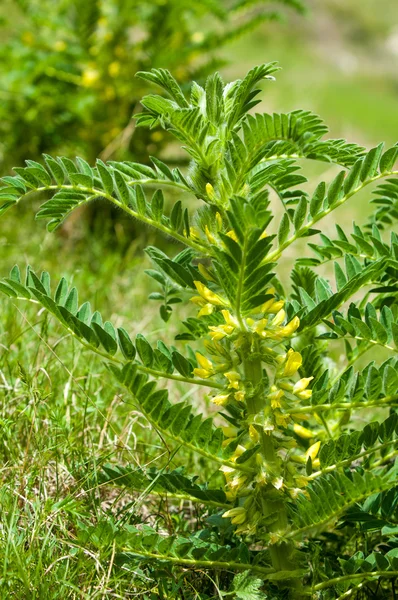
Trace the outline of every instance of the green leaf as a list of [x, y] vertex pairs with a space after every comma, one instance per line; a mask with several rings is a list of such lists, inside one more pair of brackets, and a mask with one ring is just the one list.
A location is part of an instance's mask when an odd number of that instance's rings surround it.
[[153, 350], [150, 344], [142, 334], [138, 334], [136, 337], [136, 346], [138, 354], [144, 366], [150, 368], [153, 366], [154, 359]]
[[115, 182], [118, 196], [120, 200], [123, 204], [128, 205], [130, 200], [130, 194], [129, 189], [124, 178], [119, 171], [115, 171], [114, 174]]
[[129, 335], [125, 329], [120, 326], [117, 330], [118, 343], [124, 357], [129, 360], [133, 360], [136, 354], [136, 350], [133, 344]]
[[245, 571], [234, 576], [232, 584], [235, 595], [237, 599], [242, 600], [264, 600], [265, 594], [261, 592], [261, 588], [263, 584], [262, 580], [252, 575], [250, 571]]
[[286, 240], [289, 234], [290, 224], [289, 218], [288, 217], [286, 213], [284, 213], [282, 217], [278, 231], [278, 243], [281, 247]]

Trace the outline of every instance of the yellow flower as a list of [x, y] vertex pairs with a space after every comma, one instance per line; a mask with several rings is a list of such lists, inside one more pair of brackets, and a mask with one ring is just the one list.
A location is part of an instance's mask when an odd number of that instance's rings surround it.
[[278, 332], [281, 337], [290, 337], [298, 328], [300, 324], [300, 320], [296, 315], [289, 323]]
[[297, 394], [297, 395], [300, 399], [307, 400], [312, 397], [312, 390], [308, 390], [308, 389]]
[[221, 230], [223, 225], [223, 222], [221, 214], [218, 211], [216, 214], [216, 221], [219, 229]]
[[287, 359], [282, 376], [289, 377], [293, 376], [302, 365], [302, 357], [300, 353], [292, 350], [294, 349], [289, 349], [287, 355]]
[[228, 325], [234, 328], [238, 328], [239, 326], [239, 324], [236, 318], [232, 316], [230, 312], [229, 311], [224, 309], [221, 312], [227, 325]]
[[278, 426], [280, 426], [286, 429], [290, 420], [291, 419], [289, 414], [285, 414], [280, 412], [276, 412], [275, 415], [275, 420]]
[[226, 235], [232, 239], [236, 242], [238, 242], [238, 239], [236, 234], [234, 230], [229, 230]]
[[313, 436], [313, 432], [306, 428], [296, 423], [293, 425], [293, 429], [296, 434], [303, 439], [311, 439]]
[[228, 403], [229, 395], [230, 394], [219, 394], [211, 399], [211, 402], [219, 406], [224, 406]]
[[208, 302], [215, 305], [223, 306], [227, 306], [227, 303], [218, 295], [213, 292], [208, 288], [200, 281], [194, 281], [195, 286], [199, 293], [202, 298]]
[[212, 304], [208, 303], [207, 303], [200, 309], [197, 315], [199, 317], [208, 315], [212, 314], [214, 310], [214, 306]]
[[218, 341], [222, 339], [226, 336], [231, 334], [234, 330], [234, 327], [227, 325], [220, 325], [218, 326], [209, 326], [210, 335], [213, 341]]
[[238, 390], [239, 388], [239, 382], [241, 378], [240, 374], [234, 371], [232, 371], [224, 373], [224, 376], [228, 379], [229, 383], [228, 387], [231, 388]]
[[278, 300], [280, 301], [274, 301], [269, 307], [266, 312], [273, 314], [279, 313], [277, 312], [282, 309], [284, 305], [284, 301], [282, 300]]
[[215, 194], [215, 192], [213, 186], [209, 183], [207, 183], [205, 187], [207, 195], [210, 200], [214, 201], [216, 197]]
[[307, 378], [303, 378], [298, 381], [294, 384], [293, 390], [293, 394], [297, 394], [304, 391], [308, 386], [313, 377], [309, 377]]
[[314, 462], [318, 454], [321, 444], [321, 442], [319, 441], [311, 445], [306, 452], [306, 459], [311, 458], [312, 462]]
[[255, 443], [257, 443], [259, 440], [259, 434], [256, 428], [251, 424], [250, 423], [249, 430], [249, 436], [251, 440]]
[[[284, 395], [283, 390], [274, 388], [276, 389], [275, 390], [271, 392], [268, 396], [271, 402], [271, 405], [272, 409], [276, 409], [281, 407], [281, 403], [280, 401]], [[271, 391], [274, 387], [276, 386], [272, 386]]]
[[118, 73], [119, 74], [121, 66], [120, 62], [116, 61], [111, 62], [108, 67], [108, 72], [109, 74], [112, 78], [117, 77]]
[[200, 378], [205, 379], [211, 376], [213, 373], [205, 369], [201, 368], [194, 368], [193, 373], [196, 376]]
[[100, 76], [100, 74], [98, 70], [93, 68], [87, 68], [82, 74], [82, 85], [85, 87], [92, 87], [98, 80]]
[[211, 371], [213, 370], [213, 365], [211, 361], [200, 353], [198, 352], [195, 353], [198, 364], [204, 369]]
[[205, 227], [205, 234], [209, 242], [209, 243], [214, 244], [218, 243], [217, 242], [214, 236], [211, 232], [207, 225]]
[[199, 230], [194, 227], [190, 226], [189, 231], [189, 237], [193, 239], [194, 240], [200, 240], [200, 234]]
[[247, 394], [243, 391], [238, 391], [234, 394], [234, 398], [239, 402], [244, 402], [245, 398], [245, 394]]
[[269, 235], [268, 234], [265, 229], [260, 236], [259, 238], [260, 240], [265, 238]]
[[273, 486], [274, 487], [279, 490], [280, 489], [282, 489], [284, 482], [282, 477], [278, 477], [274, 479], [271, 482]]
[[231, 522], [234, 524], [241, 524], [245, 522], [246, 520], [246, 509], [242, 507], [237, 507], [227, 511], [223, 514], [223, 518], [231, 518]]
[[274, 327], [276, 327], [282, 324], [286, 317], [286, 314], [284, 309], [280, 309], [274, 318], [271, 322], [271, 326]]

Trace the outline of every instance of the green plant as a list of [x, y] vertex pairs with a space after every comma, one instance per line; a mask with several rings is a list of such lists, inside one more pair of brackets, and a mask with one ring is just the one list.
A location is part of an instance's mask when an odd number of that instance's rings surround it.
[[[171, 258], [157, 247], [146, 248], [155, 267], [146, 272], [161, 288], [150, 297], [161, 302], [160, 314], [167, 323], [176, 304], [181, 314], [194, 304], [196, 315], [189, 314], [175, 342], [151, 344], [140, 332], [134, 342], [127, 331], [103, 319], [87, 302], [79, 306], [77, 290], [62, 279], [52, 292], [49, 273], [38, 275], [28, 266], [25, 279], [17, 266], [0, 284], [0, 290], [13, 299], [25, 299], [46, 308], [84, 346], [105, 359], [108, 368], [138, 410], [171, 445], [171, 457], [181, 449], [200, 458], [202, 466], [193, 474], [180, 469], [136, 468], [132, 465], [106, 464], [92, 474], [93, 481], [127, 487], [142, 494], [167, 494], [168, 498], [202, 505], [192, 534], [159, 523], [155, 529], [139, 523], [139, 514], [132, 513], [133, 524], [112, 519], [106, 527], [106, 539], [115, 546], [116, 565], [158, 566], [164, 582], [182, 567], [209, 573], [225, 571], [222, 595], [248, 599], [269, 598], [345, 598], [357, 593], [388, 598], [398, 572], [396, 458], [398, 386], [398, 305], [397, 300], [398, 236], [387, 229], [397, 221], [398, 171], [394, 168], [398, 155], [398, 145], [384, 151], [382, 144], [369, 151], [343, 140], [322, 139], [328, 130], [319, 117], [301, 109], [288, 114], [252, 114], [261, 80], [273, 79], [276, 63], [254, 67], [244, 79], [225, 85], [217, 73], [208, 78], [204, 89], [194, 82], [189, 100], [167, 70], [157, 69], [137, 75], [161, 86], [170, 98], [150, 94], [141, 101], [147, 111], [136, 116], [138, 126], [163, 127], [182, 142], [192, 161], [185, 174], [153, 157], [151, 168], [134, 162], [98, 162], [93, 169], [85, 160], [45, 157], [45, 165], [30, 161], [13, 176], [2, 178], [0, 214], [34, 192], [50, 193], [36, 217], [48, 220], [52, 231], [77, 207], [101, 196], [139, 221], [153, 227], [185, 246]], [[376, 209], [362, 227], [355, 225], [349, 237], [338, 224], [336, 236], [327, 236], [316, 228], [330, 213], [373, 184]], [[159, 380], [208, 390], [208, 399], [220, 412], [204, 418]], [[300, 170], [301, 159], [325, 161], [341, 168], [330, 184], [322, 182], [309, 192], [299, 187], [308, 182]], [[307, 243], [308, 254], [296, 259], [288, 284], [286, 255], [301, 240], [320, 235], [321, 244]], [[166, 216], [162, 187], [185, 192]], [[359, 368], [365, 354], [381, 347], [386, 354]], [[83, 544], [97, 543], [98, 529], [86, 529]], [[333, 262], [334, 276], [328, 279], [319, 273]], [[194, 205], [183, 208], [187, 193]], [[143, 188], [155, 189], [149, 200]], [[200, 472], [210, 477], [206, 483], [197, 476]], [[370, 420], [375, 411], [380, 421], [362, 422]]]
[[[40, 157], [43, 152], [64, 154], [74, 157], [78, 152], [93, 162], [102, 152], [105, 159], [115, 156], [143, 161], [166, 143], [162, 132], [135, 131], [130, 117], [138, 109], [140, 97], [148, 90], [144, 81], [134, 80], [136, 71], [161, 66], [174, 70], [180, 82], [187, 84], [193, 77], [204, 77], [224, 62], [219, 50], [232, 40], [250, 31], [265, 20], [278, 18], [278, 13], [268, 1], [234, 0], [191, 2], [184, 0], [87, 0], [83, 3], [77, 0], [11, 0], [0, 10], [1, 28], [5, 41], [0, 50], [0, 58], [3, 66], [0, 78], [0, 159], [4, 168], [18, 164], [27, 156]], [[280, 0], [274, 3], [301, 9], [300, 0]]]

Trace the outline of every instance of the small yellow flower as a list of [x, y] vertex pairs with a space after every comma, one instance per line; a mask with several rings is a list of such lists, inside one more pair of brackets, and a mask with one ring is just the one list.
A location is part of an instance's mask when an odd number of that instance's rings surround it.
[[239, 402], [244, 402], [245, 398], [245, 391], [237, 391], [236, 393], [235, 391], [234, 398]]
[[270, 326], [275, 327], [279, 326], [282, 324], [286, 317], [286, 313], [284, 309], [280, 309], [274, 318], [271, 322]]
[[196, 241], [200, 240], [201, 235], [200, 234], [199, 230], [194, 227], [190, 226], [189, 231], [189, 237]]
[[200, 353], [198, 352], [195, 353], [198, 364], [204, 369], [211, 371], [213, 370], [213, 365], [211, 361]]
[[220, 325], [218, 326], [209, 326], [210, 335], [213, 341], [218, 341], [222, 339], [226, 336], [232, 334], [234, 330], [234, 327], [227, 325]]
[[279, 490], [280, 489], [282, 489], [284, 482], [282, 477], [278, 477], [274, 479], [271, 482], [273, 486], [274, 487]]
[[300, 324], [300, 320], [296, 315], [288, 324], [279, 331], [279, 335], [282, 337], [290, 337], [298, 328]]
[[293, 376], [302, 365], [302, 357], [300, 353], [290, 349], [287, 354], [287, 359], [282, 376], [289, 377]]
[[251, 424], [250, 423], [249, 430], [249, 436], [251, 440], [255, 443], [257, 443], [259, 440], [259, 434], [256, 428]]
[[318, 454], [321, 444], [321, 442], [319, 441], [311, 445], [306, 452], [306, 457], [308, 460], [309, 456], [314, 464], [314, 462]]
[[230, 394], [219, 394], [211, 399], [211, 402], [219, 406], [224, 406], [228, 403], [229, 395]]
[[93, 68], [88, 68], [84, 71], [83, 71], [81, 80], [84, 87], [92, 87], [98, 80], [100, 76], [100, 74], [98, 70]]
[[223, 222], [221, 214], [218, 211], [216, 214], [216, 220], [218, 227], [219, 230], [221, 230], [223, 225]]
[[231, 522], [234, 524], [241, 524], [245, 522], [246, 520], [246, 509], [242, 507], [237, 507], [227, 511], [223, 514], [223, 518], [231, 518]]
[[229, 230], [226, 235], [232, 239], [236, 242], [238, 242], [238, 239], [236, 234], [234, 230]]
[[293, 429], [296, 434], [303, 439], [310, 439], [315, 436], [313, 436], [313, 432], [306, 428], [296, 423], [293, 425]]
[[287, 428], [288, 425], [291, 418], [289, 414], [285, 414], [280, 412], [276, 412], [275, 415], [275, 420], [278, 426], [285, 428]]
[[212, 374], [213, 373], [208, 371], [208, 370], [200, 368], [194, 368], [193, 370], [193, 374], [198, 377], [204, 379], [205, 379], [211, 376]]
[[121, 67], [121, 65], [119, 61], [114, 61], [110, 63], [108, 67], [108, 72], [109, 74], [112, 78], [117, 77], [118, 73], [119, 74]]
[[227, 325], [228, 325], [234, 328], [238, 328], [239, 326], [239, 324], [236, 318], [232, 316], [230, 312], [229, 311], [224, 309], [221, 312]]
[[214, 310], [214, 306], [212, 304], [208, 303], [207, 303], [200, 309], [197, 315], [198, 317], [205, 316], [212, 314]]
[[297, 394], [297, 395], [300, 399], [307, 400], [312, 397], [312, 390], [308, 390], [308, 389]]
[[207, 183], [205, 187], [207, 195], [210, 200], [214, 201], [216, 197], [215, 194], [215, 192], [213, 186], [209, 183]]
[[295, 478], [296, 484], [297, 484], [299, 488], [303, 488], [307, 486], [309, 482], [309, 480], [307, 477], [303, 476], [298, 476]]
[[211, 232], [207, 225], [205, 227], [205, 234], [210, 244], [216, 244], [217, 242], [217, 241], [214, 236]]
[[228, 387], [231, 388], [238, 390], [239, 388], [239, 383], [241, 378], [240, 374], [234, 371], [230, 371], [223, 374], [228, 379], [229, 383]]
[[221, 297], [213, 292], [208, 288], [200, 281], [194, 281], [195, 286], [199, 293], [202, 298], [208, 302], [215, 305], [221, 306], [225, 306], [228, 304]]
[[304, 391], [308, 386], [313, 377], [309, 377], [307, 378], [303, 378], [298, 381], [294, 384], [293, 390], [293, 394], [297, 394]]
[[259, 239], [263, 239], [267, 237], [268, 235], [268, 234], [265, 229], [260, 236]]
[[[282, 400], [284, 394], [282, 389], [277, 389], [276, 390], [271, 392], [268, 396], [271, 402], [271, 407], [272, 409], [276, 409], [281, 407], [281, 398]], [[271, 386], [274, 387], [276, 386]]]

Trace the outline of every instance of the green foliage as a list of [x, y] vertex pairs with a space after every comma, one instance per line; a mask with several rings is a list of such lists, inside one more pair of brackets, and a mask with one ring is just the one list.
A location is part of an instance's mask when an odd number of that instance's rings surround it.
[[[77, 206], [102, 197], [140, 222], [151, 226], [179, 243], [173, 256], [152, 245], [146, 251], [154, 266], [146, 272], [158, 287], [149, 299], [161, 302], [160, 317], [176, 326], [176, 338], [151, 342], [143, 330], [134, 337], [78, 301], [78, 292], [63, 279], [52, 292], [48, 272], [39, 276], [29, 267], [23, 281], [17, 266], [0, 283], [0, 289], [13, 301], [26, 300], [45, 308], [86, 348], [102, 357], [124, 402], [144, 417], [161, 439], [168, 440], [169, 460], [162, 468], [111, 462], [104, 456], [86, 478], [89, 485], [114, 486], [139, 494], [133, 505], [152, 495], [162, 501], [193, 503], [200, 508], [185, 530], [176, 532], [168, 525], [147, 526], [128, 511], [107, 523], [106, 538], [113, 545], [115, 568], [143, 569], [144, 574], [163, 567], [162, 585], [168, 585], [183, 567], [217, 577], [226, 572], [218, 594], [249, 600], [347, 597], [366, 584], [375, 583], [385, 593], [396, 574], [398, 492], [396, 482], [398, 380], [397, 337], [397, 237], [385, 231], [395, 220], [397, 146], [385, 150], [382, 144], [370, 150], [339, 140], [326, 140], [327, 127], [317, 116], [302, 110], [283, 115], [254, 114], [260, 81], [272, 79], [277, 68], [274, 62], [251, 69], [245, 78], [225, 85], [218, 73], [209, 77], [203, 87], [194, 82], [189, 93], [163, 68], [139, 74], [140, 79], [160, 86], [168, 96], [148, 95], [141, 101], [146, 110], [136, 118], [138, 126], [162, 127], [182, 142], [191, 162], [183, 172], [151, 157], [151, 167], [134, 162], [97, 162], [94, 168], [82, 159], [44, 157], [44, 164], [32, 161], [2, 180], [0, 213], [37, 191], [47, 196], [36, 217], [49, 220], [49, 230], [56, 228]], [[383, 216], [379, 204], [369, 222], [354, 226], [349, 239], [339, 223], [336, 240], [323, 233], [318, 223], [371, 185], [376, 196], [386, 199]], [[338, 172], [332, 180], [311, 186], [301, 170], [302, 158], [332, 163]], [[205, 388], [218, 411], [215, 415], [187, 400], [190, 393]], [[171, 463], [180, 452], [197, 457], [184, 470]], [[100, 539], [99, 526], [83, 527], [83, 541]], [[286, 277], [293, 251], [297, 259], [291, 271], [291, 288]], [[383, 347], [384, 355], [363, 356], [377, 346]], [[171, 314], [174, 305], [186, 329]], [[318, 235], [321, 243], [306, 243]], [[177, 193], [170, 200], [166, 189]], [[333, 259], [334, 275], [327, 268]]]
[[[159, 149], [166, 141], [160, 132], [135, 132], [130, 120], [148, 86], [160, 69], [140, 81], [133, 79], [136, 71], [162, 66], [177, 71], [179, 81], [186, 84], [193, 77], [203, 78], [216, 67], [225, 63], [218, 51], [229, 42], [249, 32], [265, 21], [279, 16], [265, 1], [250, 2], [208, 1], [193, 4], [185, 0], [169, 0], [162, 2], [112, 0], [108, 2], [93, 0], [63, 0], [55, 4], [50, 0], [11, 0], [2, 14], [1, 30], [5, 41], [0, 52], [0, 59], [3, 66], [0, 82], [1, 95], [0, 122], [0, 160], [7, 167], [20, 163], [27, 155], [37, 158], [44, 152], [70, 155], [77, 151], [92, 161], [102, 152], [106, 159], [115, 154], [145, 159], [149, 148]], [[296, 0], [276, 1], [282, 15], [287, 9], [302, 10], [303, 6]]]

